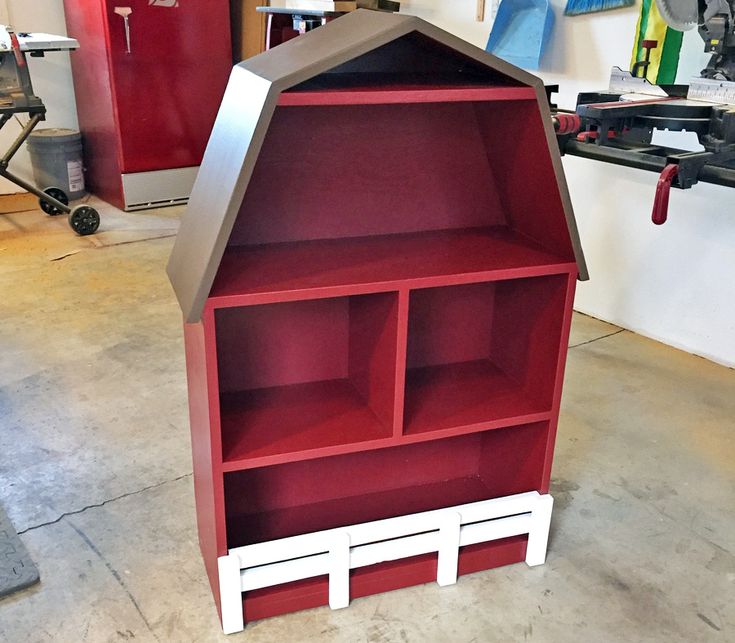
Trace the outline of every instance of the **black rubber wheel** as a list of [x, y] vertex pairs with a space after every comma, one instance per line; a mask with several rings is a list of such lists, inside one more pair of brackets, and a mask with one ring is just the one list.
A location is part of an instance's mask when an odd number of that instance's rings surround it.
[[[66, 205], [68, 205], [69, 201], [67, 194], [62, 189], [55, 187], [50, 187], [45, 189], [44, 188], [44, 193]], [[51, 204], [40, 198], [39, 201], [41, 209], [48, 215], [53, 216], [63, 214], [64, 212], [56, 206]]]
[[84, 205], [80, 205], [72, 209], [68, 218], [70, 226], [78, 235], [83, 236], [92, 234], [97, 231], [100, 224], [100, 217], [97, 211], [92, 207]]

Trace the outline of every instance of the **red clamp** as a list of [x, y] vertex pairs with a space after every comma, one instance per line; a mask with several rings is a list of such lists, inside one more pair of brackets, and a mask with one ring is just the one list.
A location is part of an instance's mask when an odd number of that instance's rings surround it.
[[578, 132], [581, 127], [581, 119], [577, 114], [557, 113], [554, 117], [554, 123], [557, 134], [569, 134]]
[[652, 222], [658, 226], [666, 222], [668, 214], [668, 207], [670, 191], [672, 183], [679, 171], [679, 166], [676, 164], [669, 164], [662, 171], [657, 184], [652, 213]]
[[22, 53], [19, 41], [14, 31], [8, 29], [7, 31], [10, 37], [11, 45], [16, 61], [18, 67], [24, 67], [26, 64], [24, 54]]
[[[588, 130], [579, 133], [576, 138], [577, 141], [587, 143], [592, 141], [596, 141], [599, 137], [599, 131], [595, 130]], [[607, 139], [610, 140], [615, 138], [618, 136], [614, 130], [609, 130], [608, 132]]]

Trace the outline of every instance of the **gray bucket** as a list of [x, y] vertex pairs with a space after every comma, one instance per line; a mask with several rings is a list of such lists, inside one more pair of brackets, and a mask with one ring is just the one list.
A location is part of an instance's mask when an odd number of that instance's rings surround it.
[[31, 159], [35, 184], [42, 190], [52, 186], [62, 189], [71, 200], [79, 199], [86, 194], [83, 170], [83, 162], [81, 136], [77, 130], [58, 128], [48, 128], [34, 131], [27, 140], [27, 146]]

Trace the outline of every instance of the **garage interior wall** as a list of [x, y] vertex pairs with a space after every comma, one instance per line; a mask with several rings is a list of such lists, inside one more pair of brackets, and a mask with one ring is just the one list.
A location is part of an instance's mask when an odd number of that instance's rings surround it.
[[[567, 156], [564, 164], [592, 280], [578, 285], [575, 309], [720, 363], [735, 368], [735, 299], [732, 295], [735, 274], [735, 190], [700, 183], [689, 191], [672, 190], [668, 223], [655, 227], [649, 219], [657, 178], [656, 174]], [[549, 50], [538, 73], [548, 83], [559, 83], [563, 89], [557, 101], [561, 107], [573, 108], [578, 91], [605, 89], [613, 64], [627, 69], [640, 2], [631, 8], [571, 18], [562, 16], [566, 0], [553, 0], [556, 19]], [[49, 107], [46, 126], [77, 127], [68, 53], [49, 53], [45, 59], [29, 59], [35, 91]], [[417, 15], [483, 48], [492, 23], [493, 0], [487, 1], [485, 22], [475, 21], [476, 0], [402, 0], [402, 11]], [[62, 0], [0, 0], [0, 17], [20, 30], [65, 34]], [[684, 82], [707, 64], [697, 32], [686, 33], [677, 82]], [[24, 149], [13, 166], [23, 175], [30, 176], [30, 163]], [[6, 147], [17, 131], [10, 123], [0, 135], [0, 145]], [[15, 192], [16, 188], [4, 182], [0, 191]]]
[[[688, 191], [672, 190], [668, 223], [656, 227], [649, 221], [657, 178], [656, 174], [573, 157], [563, 159], [591, 279], [579, 285], [574, 305], [577, 310], [720, 363], [735, 368], [735, 206], [735, 190], [701, 183]], [[570, 18], [562, 16], [566, 0], [552, 0], [556, 18], [550, 48], [538, 73], [546, 83], [560, 84], [562, 91], [557, 101], [561, 107], [574, 108], [577, 92], [606, 89], [612, 65], [628, 68], [640, 2], [631, 8]], [[432, 0], [402, 0], [402, 10], [420, 16], [484, 48], [491, 24], [492, 0], [488, 1], [485, 24], [474, 21], [476, 0], [455, 0], [449, 3]], [[684, 82], [704, 67], [707, 60], [697, 31], [686, 33], [677, 82]]]

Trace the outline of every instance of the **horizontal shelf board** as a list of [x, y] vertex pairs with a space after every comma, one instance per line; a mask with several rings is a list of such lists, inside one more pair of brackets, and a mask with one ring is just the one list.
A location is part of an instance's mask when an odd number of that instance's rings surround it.
[[404, 433], [408, 436], [437, 431], [445, 435], [549, 420], [551, 403], [546, 405], [535, 396], [505, 374], [488, 359], [409, 369], [406, 380]]
[[537, 95], [532, 87], [519, 87], [439, 86], [403, 85], [405, 86], [373, 87], [339, 89], [315, 91], [294, 91], [281, 93], [278, 100], [278, 106], [353, 105], [458, 102], [480, 101], [535, 100]]
[[351, 383], [347, 379], [316, 382], [221, 394], [221, 412], [224, 470], [237, 470], [255, 465], [260, 466], [293, 460], [292, 454], [318, 456], [332, 454], [330, 447], [360, 443], [360, 450], [366, 443], [390, 438], [392, 429], [383, 425], [373, 413]]
[[397, 488], [391, 490], [346, 497], [275, 510], [228, 517], [228, 549], [306, 533], [426, 511], [488, 499], [495, 496], [478, 474], [434, 483]]
[[393, 290], [402, 287], [416, 288], [565, 273], [576, 271], [576, 263], [553, 255], [525, 237], [504, 227], [487, 227], [423, 232], [404, 234], [295, 242], [227, 248], [210, 294], [210, 306], [223, 307]]

